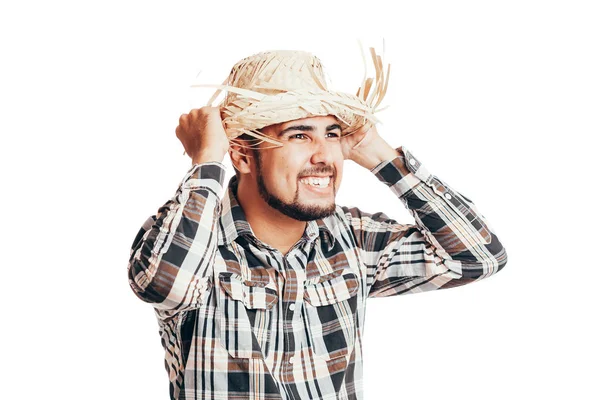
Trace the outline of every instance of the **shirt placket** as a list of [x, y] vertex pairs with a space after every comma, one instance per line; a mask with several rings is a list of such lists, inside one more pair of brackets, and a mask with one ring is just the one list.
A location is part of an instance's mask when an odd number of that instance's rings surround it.
[[[311, 246], [314, 245], [314, 240], [308, 241], [303, 238], [284, 256], [276, 250], [278, 259], [280, 260], [283, 267], [285, 279], [282, 295], [283, 306], [282, 309], [284, 322], [283, 323], [283, 338], [284, 338], [280, 380], [286, 387], [287, 398], [295, 400], [297, 391], [293, 389], [296, 381], [294, 374], [302, 374], [302, 368], [299, 350], [301, 338], [299, 334], [302, 331], [303, 327], [300, 317], [302, 311], [304, 287], [306, 276], [305, 270], [307, 261], [305, 254], [309, 254]], [[304, 248], [305, 255], [302, 253], [301, 248]]]

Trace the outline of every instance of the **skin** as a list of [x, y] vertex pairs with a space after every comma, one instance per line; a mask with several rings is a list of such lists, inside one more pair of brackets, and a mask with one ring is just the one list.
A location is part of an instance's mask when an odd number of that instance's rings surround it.
[[[214, 161], [222, 162], [227, 150], [239, 176], [237, 198], [256, 237], [263, 242], [277, 249], [284, 255], [302, 237], [308, 220], [321, 218], [335, 211], [335, 198], [342, 181], [344, 160], [351, 160], [370, 170], [381, 162], [395, 158], [398, 154], [378, 133], [375, 126], [366, 126], [358, 132], [343, 137], [339, 121], [333, 116], [319, 116], [290, 121], [265, 127], [262, 132], [280, 141], [283, 145], [276, 148], [266, 148], [270, 144], [262, 144], [259, 150], [260, 154], [258, 159], [251, 150], [234, 145], [230, 148], [217, 108], [205, 107], [182, 115], [176, 133], [194, 163]], [[302, 177], [330, 175], [332, 179], [326, 188], [316, 188], [301, 182]]]

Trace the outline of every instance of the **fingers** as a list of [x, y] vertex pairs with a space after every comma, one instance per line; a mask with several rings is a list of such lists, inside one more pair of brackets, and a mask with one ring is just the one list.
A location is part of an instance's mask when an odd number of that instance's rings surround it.
[[179, 125], [176, 130], [176, 133], [179, 128], [183, 128], [183, 130], [187, 130], [189, 127], [189, 115], [187, 114], [182, 114], [179, 119]]
[[203, 107], [199, 109], [194, 109], [190, 110], [188, 114], [182, 114], [179, 119], [179, 124], [176, 129], [176, 133], [178, 137], [184, 132], [188, 132], [193, 125], [204, 115], [208, 114], [209, 110], [206, 110], [211, 107]]
[[220, 109], [217, 107], [202, 107], [202, 108], [190, 110], [187, 114], [181, 114], [178, 125], [175, 130], [177, 138], [181, 141], [187, 154], [196, 154], [200, 149], [209, 148], [216, 154], [226, 154], [229, 148], [229, 142], [220, 117]]
[[218, 108], [212, 107], [206, 107], [206, 106], [199, 109], [194, 109], [190, 110], [188, 114], [182, 114], [179, 119], [179, 124], [183, 129], [184, 131], [189, 129], [193, 124], [201, 118], [209, 115], [219, 109]]
[[368, 137], [371, 130], [368, 130], [364, 136], [352, 147], [352, 151], [353, 150], [357, 148], [360, 147], [360, 146], [363, 142]]

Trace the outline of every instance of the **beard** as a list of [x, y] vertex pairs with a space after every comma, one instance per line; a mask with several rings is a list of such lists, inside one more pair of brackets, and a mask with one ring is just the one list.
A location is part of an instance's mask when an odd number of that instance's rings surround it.
[[[262, 164], [258, 149], [255, 154], [258, 172], [257, 184], [260, 195], [267, 204], [278, 211], [287, 216], [300, 221], [310, 221], [324, 218], [334, 214], [336, 207], [335, 201], [326, 206], [308, 205], [300, 203], [298, 189], [292, 202], [286, 202], [268, 190], [263, 179], [262, 172]], [[334, 174], [332, 177], [332, 186], [334, 189], [334, 199], [335, 195]]]

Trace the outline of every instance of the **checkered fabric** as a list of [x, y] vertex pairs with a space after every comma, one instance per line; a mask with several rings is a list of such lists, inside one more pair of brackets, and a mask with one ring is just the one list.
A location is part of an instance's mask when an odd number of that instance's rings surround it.
[[370, 214], [353, 207], [336, 206], [335, 215], [308, 223], [303, 236], [285, 255], [255, 237], [236, 198], [237, 179], [233, 176], [223, 199], [225, 168], [218, 162], [193, 165], [183, 179], [174, 196], [144, 223], [133, 243], [128, 268], [129, 284], [137, 296], [154, 307], [165, 352], [165, 365], [169, 378], [171, 399], [363, 399], [362, 342], [367, 298], [392, 296], [456, 287], [488, 277], [502, 269], [507, 261], [506, 251], [487, 221], [470, 200], [428, 171], [403, 145], [395, 159], [381, 163], [370, 171], [388, 186], [414, 217], [416, 224], [401, 224], [380, 213]]

